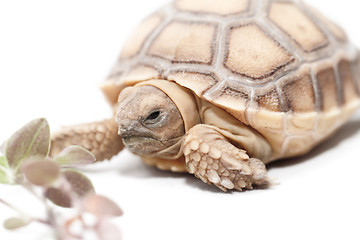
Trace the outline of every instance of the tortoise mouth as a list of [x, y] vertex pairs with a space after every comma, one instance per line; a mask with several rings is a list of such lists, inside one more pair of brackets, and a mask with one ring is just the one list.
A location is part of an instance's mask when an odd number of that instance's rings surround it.
[[128, 147], [131, 145], [138, 144], [140, 144], [144, 142], [159, 141], [158, 139], [152, 137], [142, 136], [122, 136], [122, 139], [125, 145]]
[[132, 136], [122, 136], [122, 140], [127, 149], [136, 154], [144, 155], [149, 154], [154, 154], [171, 146], [178, 142], [181, 138], [181, 137], [174, 138], [166, 140], [159, 139], [152, 136], [138, 136], [134, 135]]

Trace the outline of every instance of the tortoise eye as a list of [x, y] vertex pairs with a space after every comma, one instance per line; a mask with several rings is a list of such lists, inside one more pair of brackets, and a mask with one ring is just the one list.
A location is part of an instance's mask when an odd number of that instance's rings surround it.
[[161, 111], [162, 110], [154, 110], [156, 111], [152, 111], [145, 119], [144, 118], [142, 122], [149, 127], [151, 126], [155, 126], [155, 124], [159, 123], [164, 117], [164, 116]]
[[157, 119], [160, 115], [160, 111], [158, 110], [153, 112], [144, 120], [149, 120], [149, 121]]

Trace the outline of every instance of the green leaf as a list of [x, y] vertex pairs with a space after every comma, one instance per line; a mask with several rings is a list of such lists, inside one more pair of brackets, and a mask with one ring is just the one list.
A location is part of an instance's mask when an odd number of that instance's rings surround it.
[[9, 168], [8, 163], [5, 157], [6, 156], [0, 156], [0, 166], [4, 167], [5, 168]]
[[6, 220], [5, 221], [3, 225], [5, 229], [12, 230], [27, 226], [29, 223], [30, 225], [31, 220], [23, 218], [13, 217], [15, 218], [10, 218]]
[[10, 184], [12, 183], [8, 176], [4, 171], [0, 169], [0, 184]]
[[33, 161], [28, 161], [22, 165], [22, 171], [27, 180], [32, 184], [39, 186], [47, 186], [54, 182], [56, 180], [57, 180], [60, 174], [60, 169], [57, 163], [54, 162], [50, 160], [46, 161], [42, 160], [37, 160]]
[[84, 148], [83, 148], [79, 146], [70, 146], [66, 148], [56, 156], [54, 157], [54, 161], [55, 161], [61, 166], [67, 167], [72, 166], [86, 165], [95, 162], [96, 160], [93, 154]]
[[55, 204], [62, 207], [68, 207], [66, 208], [72, 207], [72, 201], [75, 198], [82, 198], [91, 193], [95, 192], [94, 188], [90, 180], [83, 174], [78, 171], [71, 169], [61, 171], [64, 177], [67, 181], [71, 187], [71, 192], [67, 191], [63, 188], [59, 187], [59, 188], [52, 187], [47, 189], [46, 193], [46, 197]]
[[24, 159], [34, 156], [40, 156], [45, 158], [48, 154], [50, 145], [50, 131], [48, 123], [46, 119], [41, 118], [34, 120], [27, 124], [19, 130], [7, 141], [5, 149], [5, 155], [10, 167], [17, 169]]
[[9, 184], [11, 183], [11, 179], [10, 181], [8, 174], [6, 172], [7, 168], [8, 170], [8, 165], [5, 157], [4, 156], [0, 156], [0, 184]]
[[7, 174], [3, 171], [2, 170], [1, 168], [0, 170], [0, 184], [8, 184], [10, 183], [10, 179], [9, 181]]

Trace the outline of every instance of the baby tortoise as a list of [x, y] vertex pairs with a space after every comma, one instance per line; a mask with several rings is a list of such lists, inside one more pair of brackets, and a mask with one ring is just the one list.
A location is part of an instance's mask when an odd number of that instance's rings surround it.
[[177, 0], [154, 13], [143, 21], [126, 43], [117, 63], [108, 78], [102, 85], [102, 89], [115, 111], [114, 117], [108, 120], [66, 128], [52, 137], [52, 152], [56, 153], [70, 144], [80, 144], [94, 153], [98, 161], [109, 159], [124, 147], [141, 156], [145, 163], [156, 166], [160, 169], [178, 172], [188, 171], [206, 183], [213, 184], [225, 191], [229, 189], [251, 189], [255, 186], [268, 186], [270, 182], [265, 165], [275, 160], [303, 155], [327, 138], [346, 122], [359, 105], [360, 75], [360, 56], [358, 50], [349, 41], [342, 29], [302, 1], [282, 0]]

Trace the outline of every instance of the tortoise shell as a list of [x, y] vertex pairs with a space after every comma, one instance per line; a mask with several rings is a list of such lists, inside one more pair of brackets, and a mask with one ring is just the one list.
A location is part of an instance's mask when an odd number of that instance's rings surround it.
[[359, 104], [360, 78], [360, 59], [358, 51], [349, 41], [342, 29], [315, 10], [301, 1], [280, 0], [177, 0], [154, 13], [142, 22], [125, 44], [118, 61], [102, 88], [111, 103], [115, 104], [120, 91], [125, 87], [150, 79], [167, 79], [189, 89], [197, 96], [227, 111], [240, 121], [254, 128], [270, 141], [275, 153], [274, 158], [293, 156], [302, 154], [327, 137], [346, 121]]

